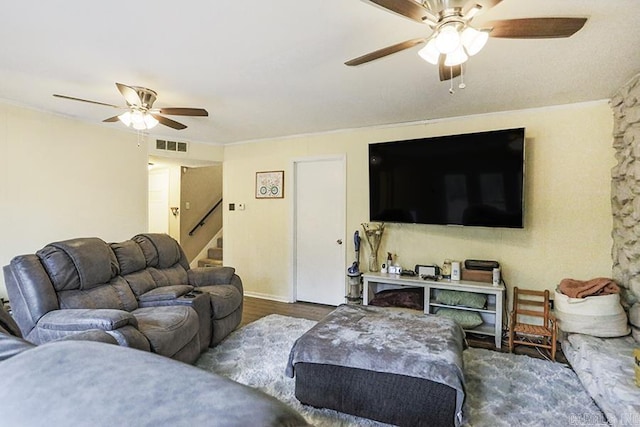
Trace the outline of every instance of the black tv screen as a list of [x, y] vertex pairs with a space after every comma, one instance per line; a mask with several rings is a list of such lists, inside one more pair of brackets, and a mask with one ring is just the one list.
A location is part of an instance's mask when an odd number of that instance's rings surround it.
[[369, 144], [369, 169], [370, 221], [475, 226], [515, 228], [523, 228], [524, 148], [524, 128], [502, 130], [428, 138]]

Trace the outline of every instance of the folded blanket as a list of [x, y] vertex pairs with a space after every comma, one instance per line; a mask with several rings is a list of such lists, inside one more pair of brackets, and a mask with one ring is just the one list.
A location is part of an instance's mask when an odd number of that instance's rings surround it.
[[559, 288], [562, 293], [572, 298], [583, 298], [589, 296], [614, 294], [620, 292], [620, 288], [612, 279], [606, 278], [596, 278], [585, 281], [581, 281], [567, 278], [560, 281]]

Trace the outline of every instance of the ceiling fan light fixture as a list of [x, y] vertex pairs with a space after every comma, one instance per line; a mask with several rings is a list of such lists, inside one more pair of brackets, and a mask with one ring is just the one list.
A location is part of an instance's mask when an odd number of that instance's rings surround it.
[[123, 124], [128, 127], [131, 126], [132, 121], [131, 118], [131, 113], [130, 111], [126, 111], [125, 113], [119, 115], [118, 118]]
[[158, 125], [159, 121], [149, 113], [145, 113], [144, 117], [144, 121], [146, 128], [147, 129], [151, 129]]
[[462, 64], [468, 60], [468, 56], [465, 52], [464, 48], [460, 45], [456, 50], [446, 55], [445, 62], [444, 60], [444, 65], [450, 67]]
[[461, 42], [465, 49], [467, 54], [470, 56], [477, 54], [485, 45], [489, 37], [489, 30], [478, 30], [472, 27], [468, 26], [462, 31], [461, 37]]
[[118, 116], [119, 120], [128, 127], [132, 127], [133, 129], [140, 130], [152, 129], [154, 127], [159, 123], [157, 119], [152, 116], [151, 114], [137, 110], [128, 111]]
[[460, 47], [461, 39], [456, 24], [450, 23], [446, 24], [439, 29], [438, 33], [435, 37], [435, 45], [439, 51], [443, 54], [449, 54], [455, 51]]
[[440, 51], [437, 49], [435, 39], [431, 38], [423, 48], [418, 51], [418, 54], [426, 61], [434, 65], [437, 65], [439, 60], [440, 55]]

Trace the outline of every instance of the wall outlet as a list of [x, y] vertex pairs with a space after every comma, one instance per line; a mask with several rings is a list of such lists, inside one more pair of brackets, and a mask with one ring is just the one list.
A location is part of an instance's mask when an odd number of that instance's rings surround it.
[[554, 308], [554, 301], [555, 300], [551, 299], [549, 301], [549, 307], [552, 311]]

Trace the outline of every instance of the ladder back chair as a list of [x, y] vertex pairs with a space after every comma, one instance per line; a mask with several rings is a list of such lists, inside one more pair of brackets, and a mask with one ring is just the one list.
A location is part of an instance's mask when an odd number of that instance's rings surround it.
[[557, 324], [554, 316], [550, 311], [549, 294], [548, 290], [542, 291], [526, 290], [515, 287], [513, 299], [513, 309], [510, 316], [509, 339], [509, 349], [512, 353], [516, 344], [528, 346], [542, 348], [549, 350], [551, 355], [551, 359], [555, 361], [557, 333]]

